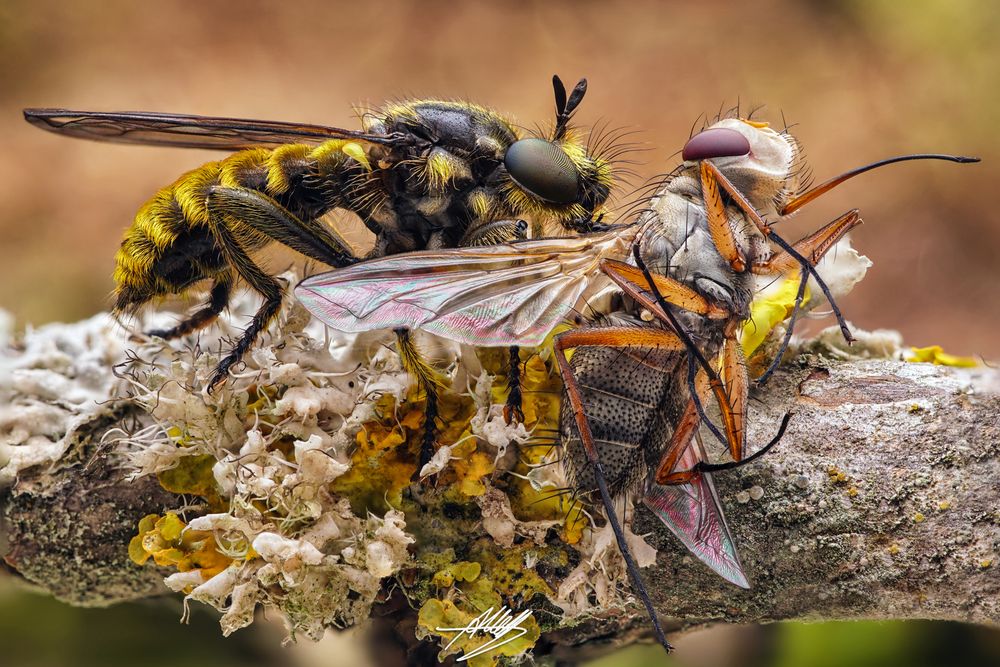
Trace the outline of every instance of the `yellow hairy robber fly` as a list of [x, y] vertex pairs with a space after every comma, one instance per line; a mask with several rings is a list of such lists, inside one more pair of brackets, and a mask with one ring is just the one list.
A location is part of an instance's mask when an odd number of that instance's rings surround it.
[[370, 258], [415, 250], [487, 245], [530, 237], [528, 218], [536, 231], [552, 221], [570, 230], [589, 230], [612, 185], [611, 160], [591, 155], [579, 136], [569, 128], [569, 120], [586, 93], [586, 80], [581, 80], [568, 96], [559, 77], [553, 77], [557, 117], [551, 137], [525, 136], [509, 119], [489, 109], [466, 102], [429, 100], [394, 103], [362, 116], [362, 131], [293, 123], [143, 112], [100, 112], [26, 108], [24, 118], [35, 126], [67, 136], [109, 142], [239, 151], [221, 160], [205, 163], [159, 191], [139, 210], [116, 255], [114, 312], [128, 316], [155, 297], [182, 293], [204, 278], [213, 280], [208, 303], [171, 329], [148, 332], [162, 338], [175, 338], [209, 325], [228, 304], [235, 285], [241, 280], [263, 296], [263, 303], [238, 341], [215, 369], [209, 387], [221, 382], [277, 314], [282, 300], [282, 286], [253, 260], [252, 253], [275, 241], [327, 265], [340, 268], [359, 261], [343, 238], [317, 219], [334, 208], [354, 211], [377, 237]]

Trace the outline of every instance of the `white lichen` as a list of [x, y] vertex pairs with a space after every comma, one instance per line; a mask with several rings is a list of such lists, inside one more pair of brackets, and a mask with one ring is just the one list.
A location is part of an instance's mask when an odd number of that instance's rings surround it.
[[100, 314], [75, 324], [54, 324], [28, 329], [20, 336], [12, 332], [13, 320], [7, 312], [0, 311], [0, 450], [0, 489], [10, 486], [23, 470], [57, 462], [70, 444], [66, 434], [72, 434], [75, 426], [99, 413], [103, 404], [112, 398], [112, 388], [117, 384], [111, 370], [125, 355], [126, 343], [122, 328], [107, 314]]

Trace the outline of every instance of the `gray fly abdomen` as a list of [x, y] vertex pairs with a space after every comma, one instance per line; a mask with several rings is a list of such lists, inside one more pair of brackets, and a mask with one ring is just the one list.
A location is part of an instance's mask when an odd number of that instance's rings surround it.
[[[570, 362], [582, 394], [584, 409], [611, 494], [617, 497], [642, 481], [647, 470], [656, 464], [661, 451], [668, 441], [687, 395], [684, 380], [686, 355], [665, 351], [582, 346], [574, 351]], [[563, 399], [560, 420], [560, 438], [563, 449], [563, 461], [571, 485], [584, 494], [597, 490], [596, 478], [582, 445], [569, 401]]]
[[[718, 251], [710, 234], [707, 216], [701, 199], [701, 185], [693, 175], [683, 172], [673, 178], [651, 202], [645, 218], [654, 217], [659, 220], [642, 240], [642, 256], [652, 272], [667, 275], [688, 285], [713, 302], [723, 306], [732, 312], [737, 319], [745, 319], [749, 314], [749, 305], [751, 300], [752, 276], [749, 272], [736, 273]], [[731, 206], [727, 210], [730, 217], [730, 225], [739, 246], [749, 261], [753, 261], [766, 252], [766, 243], [738, 208]], [[684, 315], [680, 309], [675, 309], [675, 314]]]

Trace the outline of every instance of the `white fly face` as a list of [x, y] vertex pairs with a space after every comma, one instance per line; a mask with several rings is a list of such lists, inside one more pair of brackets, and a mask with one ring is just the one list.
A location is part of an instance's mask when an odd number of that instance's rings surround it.
[[780, 216], [778, 211], [784, 201], [798, 190], [799, 186], [795, 164], [799, 151], [796, 140], [790, 134], [773, 130], [766, 124], [734, 118], [719, 121], [689, 140], [689, 145], [703, 136], [724, 135], [720, 130], [726, 133], [735, 132], [745, 138], [750, 150], [743, 154], [735, 154], [731, 149], [728, 155], [701, 155], [711, 160], [766, 219], [773, 220]]

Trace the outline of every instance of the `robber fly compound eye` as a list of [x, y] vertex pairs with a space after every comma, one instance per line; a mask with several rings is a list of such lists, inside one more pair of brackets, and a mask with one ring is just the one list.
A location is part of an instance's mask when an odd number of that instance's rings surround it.
[[514, 142], [506, 152], [504, 163], [512, 180], [523, 189], [545, 201], [557, 204], [568, 204], [576, 201], [579, 196], [579, 175], [577, 169], [564, 150], [554, 143], [540, 138], [529, 138]]
[[701, 132], [690, 139], [683, 148], [682, 157], [684, 161], [693, 161], [711, 158], [739, 156], [750, 154], [750, 145], [748, 139], [738, 131], [725, 128], [711, 128]]

